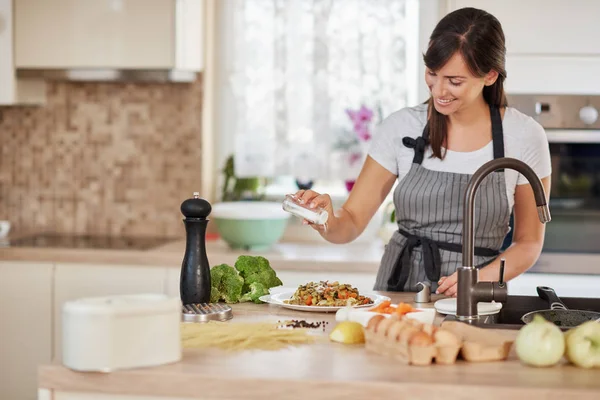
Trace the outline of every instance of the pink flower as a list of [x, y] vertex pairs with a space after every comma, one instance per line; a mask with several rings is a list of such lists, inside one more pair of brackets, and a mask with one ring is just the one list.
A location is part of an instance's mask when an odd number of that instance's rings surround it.
[[359, 127], [356, 127], [355, 125], [355, 130], [359, 138], [363, 140], [363, 141], [367, 141], [370, 140], [371, 136], [367, 125], [363, 125]]
[[362, 105], [360, 109], [356, 111], [348, 109], [346, 111], [350, 118], [354, 123], [355, 125], [367, 122], [370, 122], [373, 116], [373, 111], [363, 105]]
[[360, 161], [361, 157], [361, 153], [351, 153], [349, 159], [350, 165], [354, 165], [356, 162]]
[[346, 109], [346, 112], [353, 123], [353, 127], [355, 132], [359, 138], [364, 141], [370, 140], [371, 136], [368, 125], [373, 117], [373, 111], [363, 105], [362, 104], [360, 109], [356, 111], [350, 109]]

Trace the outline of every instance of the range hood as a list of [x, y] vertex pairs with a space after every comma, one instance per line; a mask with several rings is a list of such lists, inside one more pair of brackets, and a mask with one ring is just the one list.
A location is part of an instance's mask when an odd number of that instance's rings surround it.
[[62, 68], [51, 69], [45, 68], [19, 68], [16, 70], [17, 78], [26, 79], [33, 79], [40, 78], [45, 80], [66, 81], [109, 82], [193, 82], [198, 74], [194, 71], [178, 69], [161, 69], [151, 70], [139, 68], [135, 69], [103, 69], [81, 68], [70, 69]]
[[42, 78], [46, 80], [148, 82], [190, 82], [195, 80], [202, 67], [203, 26], [204, 0], [14, 0], [14, 62], [17, 77], [25, 79]]

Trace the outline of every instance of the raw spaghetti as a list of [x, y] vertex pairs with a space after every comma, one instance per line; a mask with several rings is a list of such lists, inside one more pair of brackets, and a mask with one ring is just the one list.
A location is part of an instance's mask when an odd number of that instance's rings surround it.
[[290, 346], [313, 343], [316, 341], [316, 337], [308, 333], [309, 329], [281, 329], [281, 325], [269, 323], [232, 323], [211, 321], [207, 323], [181, 323], [181, 330], [182, 344], [184, 348], [218, 348], [229, 351], [252, 350], [276, 350]]

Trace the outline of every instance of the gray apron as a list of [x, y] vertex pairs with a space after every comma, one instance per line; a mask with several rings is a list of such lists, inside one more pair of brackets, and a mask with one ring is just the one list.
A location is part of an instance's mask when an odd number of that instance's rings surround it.
[[[394, 202], [399, 230], [395, 232], [386, 247], [376, 279], [374, 290], [391, 291], [417, 291], [417, 282], [429, 282], [435, 292], [440, 276], [450, 276], [462, 263], [462, 234], [464, 194], [471, 175], [429, 170], [422, 166], [429, 130], [427, 125], [419, 138], [403, 137], [403, 144], [415, 151], [413, 162], [408, 174], [398, 184], [394, 192]], [[475, 200], [475, 265], [480, 268], [492, 262], [498, 255], [509, 228], [510, 211], [506, 190], [504, 171], [500, 170], [487, 176], [479, 187]], [[501, 115], [497, 108], [490, 106], [494, 158], [504, 157], [504, 141]]]

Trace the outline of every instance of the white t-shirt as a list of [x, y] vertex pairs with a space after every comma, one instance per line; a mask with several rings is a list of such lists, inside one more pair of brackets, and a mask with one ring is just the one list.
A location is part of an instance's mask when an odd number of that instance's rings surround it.
[[[427, 104], [422, 104], [417, 106], [402, 109], [393, 113], [378, 125], [370, 147], [369, 154], [372, 158], [389, 171], [398, 176], [398, 181], [402, 180], [410, 169], [414, 155], [414, 149], [405, 147], [401, 139], [407, 136], [414, 138], [421, 136], [427, 121]], [[551, 161], [548, 141], [543, 127], [532, 118], [511, 107], [507, 107], [503, 119], [503, 127], [505, 156], [517, 159], [524, 162], [532, 168], [540, 179], [551, 175]], [[459, 152], [447, 150], [444, 160], [436, 158], [431, 158], [432, 150], [430, 146], [426, 148], [422, 167], [432, 170], [455, 173], [472, 174], [485, 163], [493, 159], [493, 144], [491, 140], [487, 145], [473, 152]], [[505, 176], [507, 195], [511, 211], [514, 205], [514, 197], [516, 185], [529, 184], [526, 178], [514, 170], [506, 169]]]

